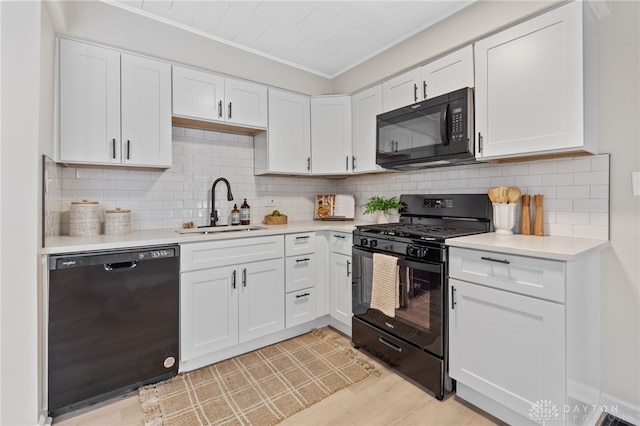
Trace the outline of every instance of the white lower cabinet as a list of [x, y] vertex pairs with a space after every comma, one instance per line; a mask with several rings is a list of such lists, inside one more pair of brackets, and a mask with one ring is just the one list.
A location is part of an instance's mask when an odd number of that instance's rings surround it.
[[283, 236], [274, 236], [188, 244], [181, 247], [181, 361], [187, 361], [285, 329], [285, 292]]
[[449, 374], [457, 383], [457, 395], [510, 424], [530, 424], [559, 425], [588, 423], [589, 412], [574, 416], [576, 407], [597, 403], [599, 392], [599, 344], [596, 336], [583, 338], [599, 320], [598, 260], [595, 254], [569, 262], [535, 258], [504, 253], [451, 247], [449, 255]]
[[314, 232], [291, 234], [285, 236], [285, 251], [286, 255], [285, 264], [285, 282], [286, 294], [285, 298], [286, 314], [286, 327], [290, 328], [316, 319], [316, 266], [317, 262], [316, 255], [316, 236]]
[[340, 330], [350, 335], [352, 316], [352, 258], [351, 254], [352, 246], [352, 234], [340, 233], [333, 232], [330, 237], [330, 274], [329, 278], [330, 286], [330, 314], [333, 319], [338, 321], [339, 325], [347, 326]]

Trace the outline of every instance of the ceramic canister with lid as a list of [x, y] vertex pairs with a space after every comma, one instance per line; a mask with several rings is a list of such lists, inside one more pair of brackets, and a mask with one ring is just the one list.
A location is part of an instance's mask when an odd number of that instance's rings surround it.
[[100, 216], [99, 203], [96, 201], [83, 200], [71, 202], [70, 210], [69, 212], [70, 222], [69, 235], [81, 237], [100, 235]]
[[112, 210], [105, 210], [105, 235], [123, 235], [131, 233], [131, 211], [119, 208]]

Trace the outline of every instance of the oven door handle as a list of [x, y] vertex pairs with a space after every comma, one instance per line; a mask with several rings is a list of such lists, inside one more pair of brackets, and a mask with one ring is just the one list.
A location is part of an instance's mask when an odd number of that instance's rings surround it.
[[427, 261], [421, 262], [407, 260], [403, 258], [399, 258], [398, 263], [400, 267], [405, 267], [425, 271], [437, 273], [443, 273], [443, 264], [441, 263]]

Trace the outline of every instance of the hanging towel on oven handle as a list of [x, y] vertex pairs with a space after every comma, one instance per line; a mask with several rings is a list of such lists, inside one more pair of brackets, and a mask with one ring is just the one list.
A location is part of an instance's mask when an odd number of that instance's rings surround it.
[[395, 309], [399, 307], [399, 271], [398, 258], [380, 253], [373, 253], [373, 265], [372, 284], [370, 308], [379, 310], [386, 315], [390, 317], [395, 317]]

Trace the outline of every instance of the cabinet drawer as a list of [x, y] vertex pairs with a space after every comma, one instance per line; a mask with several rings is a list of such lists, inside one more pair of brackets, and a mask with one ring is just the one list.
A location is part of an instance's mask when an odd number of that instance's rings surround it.
[[351, 233], [332, 232], [330, 238], [330, 247], [332, 252], [351, 256], [352, 252], [352, 243], [353, 239]]
[[285, 250], [286, 256], [293, 256], [301, 254], [315, 253], [316, 249], [316, 238], [314, 232], [309, 232], [307, 233], [289, 234], [285, 235]]
[[288, 328], [316, 319], [316, 297], [314, 288], [307, 288], [297, 291], [286, 293], [286, 327]]
[[181, 245], [181, 272], [243, 263], [284, 257], [284, 240], [282, 236], [270, 236], [264, 237], [246, 238], [196, 243], [189, 243]]
[[449, 251], [449, 273], [450, 277], [487, 286], [558, 302], [565, 303], [565, 263], [563, 262], [492, 252], [451, 247]]
[[286, 257], [286, 277], [285, 279], [287, 292], [315, 286], [316, 266], [316, 261], [315, 254], [306, 254], [304, 255]]

